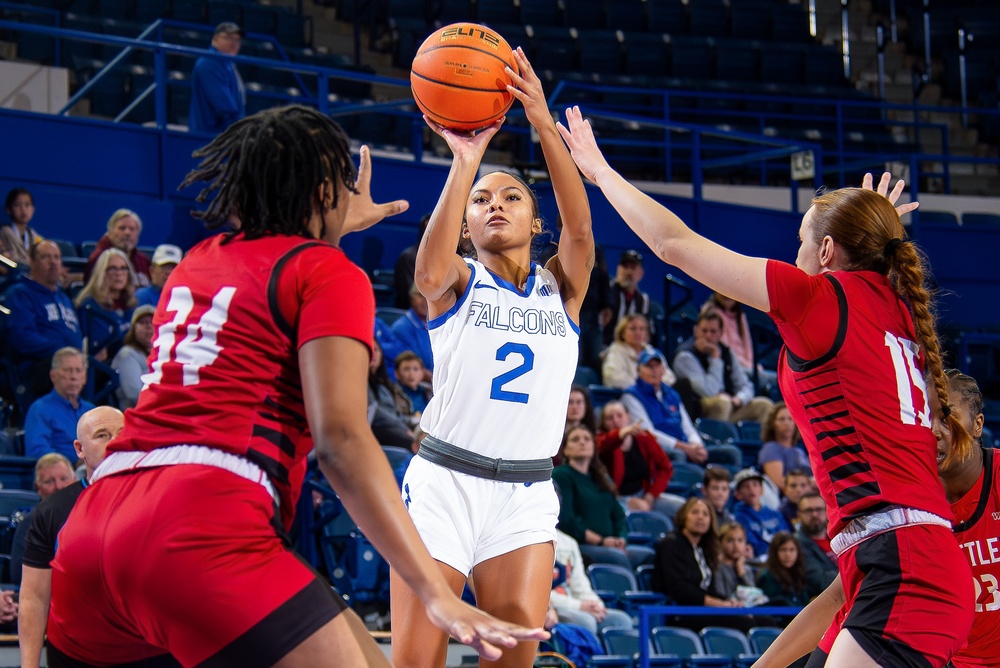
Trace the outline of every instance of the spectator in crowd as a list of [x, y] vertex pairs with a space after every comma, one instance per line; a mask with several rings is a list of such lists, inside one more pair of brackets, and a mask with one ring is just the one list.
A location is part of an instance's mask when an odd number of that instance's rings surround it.
[[[374, 337], [381, 347], [382, 353], [386, 359], [394, 359], [400, 354], [406, 350], [402, 343], [398, 341], [392, 331], [390, 326], [381, 318], [376, 315], [374, 323]], [[395, 381], [395, 368], [387, 366], [387, 371], [391, 380]]]
[[767, 552], [767, 559], [765, 567], [758, 577], [758, 585], [769, 598], [772, 605], [803, 606], [808, 604], [810, 596], [806, 586], [806, 575], [802, 552], [795, 537], [789, 531], [780, 531], [775, 534]]
[[718, 562], [714, 570], [711, 588], [713, 595], [724, 600], [738, 602], [737, 591], [738, 586], [751, 586], [756, 587], [756, 573], [752, 565], [747, 563], [747, 552], [746, 531], [741, 524], [735, 521], [728, 521], [718, 529], [719, 541], [719, 557]]
[[835, 554], [830, 545], [830, 539], [827, 533], [828, 520], [825, 501], [817, 492], [808, 492], [800, 498], [798, 505], [798, 529], [795, 534], [803, 556], [806, 584], [810, 597], [817, 596], [831, 584], [838, 574], [838, 567]]
[[560, 450], [563, 463], [553, 469], [552, 480], [560, 489], [561, 501], [558, 528], [578, 541], [582, 554], [592, 561], [617, 564], [627, 568], [632, 568], [650, 559], [652, 551], [641, 546], [626, 546], [627, 528], [624, 509], [618, 500], [613, 481], [597, 455], [594, 434], [584, 425], [568, 428], [564, 436]]
[[607, 608], [602, 600], [594, 591], [588, 578], [578, 542], [571, 536], [557, 529], [557, 539], [555, 549], [554, 585], [550, 597], [550, 606], [554, 609], [559, 621], [576, 624], [585, 628], [596, 635], [600, 629], [607, 627], [624, 627], [629, 628], [634, 625], [631, 617], [623, 611], [613, 608]]
[[[236, 121], [244, 117], [246, 97], [244, 84], [234, 61], [213, 57], [199, 57], [196, 62], [191, 76], [191, 97], [188, 122], [190, 132], [219, 133]], [[223, 22], [216, 26], [209, 50], [214, 54], [237, 56], [241, 48], [243, 32], [239, 25], [231, 22]]]
[[151, 352], [154, 329], [152, 322], [155, 307], [147, 304], [137, 307], [132, 314], [131, 326], [124, 340], [124, 344], [113, 359], [111, 367], [118, 372], [119, 385], [115, 392], [119, 408], [123, 410], [135, 407], [143, 385], [142, 376], [149, 371], [148, 358]]
[[122, 430], [124, 416], [117, 409], [102, 405], [87, 412], [78, 421], [74, 443], [76, 457], [84, 461], [86, 469], [85, 478], [52, 495], [39, 504], [32, 514], [23, 560], [23, 580], [20, 592], [20, 612], [18, 632], [22, 667], [38, 667], [45, 632], [51, 592], [51, 563], [55, 556], [57, 536], [97, 466], [104, 460], [107, 443]]
[[170, 244], [161, 244], [155, 248], [149, 269], [150, 275], [150, 284], [136, 291], [136, 300], [137, 306], [148, 304], [156, 307], [159, 301], [162, 289], [170, 274], [183, 257], [183, 252], [178, 246]]
[[131, 318], [135, 305], [136, 276], [130, 262], [124, 252], [117, 248], [110, 248], [102, 252], [95, 265], [94, 272], [75, 300], [76, 307], [90, 353], [97, 359], [103, 361], [116, 353], [131, 325]]
[[566, 428], [582, 425], [586, 426], [593, 433], [597, 433], [598, 428], [595, 410], [588, 389], [581, 385], [572, 385], [568, 401]]
[[729, 508], [729, 503], [731, 495], [731, 483], [732, 477], [730, 471], [722, 466], [710, 466], [705, 469], [702, 486], [702, 494], [708, 502], [714, 513], [716, 526], [723, 526], [728, 523], [736, 520]]
[[83, 414], [95, 406], [79, 396], [86, 382], [87, 364], [83, 354], [78, 348], [66, 347], [56, 351], [52, 358], [50, 375], [54, 390], [30, 404], [25, 421], [25, 455], [36, 459], [47, 453], [57, 452], [74, 462], [76, 454], [73, 445], [77, 423]]
[[649, 321], [651, 306], [649, 295], [639, 289], [639, 283], [644, 275], [643, 260], [642, 255], [634, 250], [626, 250], [620, 257], [616, 271], [616, 275], [611, 285], [610, 302], [611, 317], [604, 329], [604, 341], [605, 345], [612, 343], [614, 333], [618, 323], [626, 314], [637, 313], [645, 316], [650, 326], [650, 338], [652, 338], [654, 328], [653, 323]]
[[415, 437], [405, 416], [412, 413], [409, 401], [394, 382], [390, 380], [381, 347], [375, 340], [369, 365], [368, 394], [368, 417], [370, 426], [378, 442], [384, 446], [393, 446], [413, 449]]
[[98, 241], [94, 251], [90, 254], [84, 273], [84, 282], [89, 281], [93, 273], [95, 264], [104, 251], [110, 248], [116, 248], [123, 252], [131, 264], [136, 276], [136, 286], [143, 287], [150, 283], [150, 259], [144, 254], [138, 250], [138, 242], [142, 229], [142, 222], [137, 213], [128, 209], [121, 208], [115, 211], [108, 220], [107, 231]]
[[612, 401], [605, 404], [601, 412], [601, 428], [597, 440], [600, 457], [610, 474], [619, 494], [631, 511], [657, 511], [669, 516], [673, 505], [665, 498], [660, 497], [666, 492], [674, 467], [653, 435], [640, 427], [638, 422], [633, 420], [624, 405], [619, 401]]
[[433, 356], [427, 324], [428, 305], [426, 299], [414, 285], [410, 292], [410, 307], [406, 313], [392, 324], [391, 329], [395, 337], [404, 348], [413, 351], [421, 358], [426, 371], [425, 380], [430, 382], [433, 369]]
[[754, 388], [741, 369], [730, 349], [721, 342], [723, 322], [718, 312], [713, 309], [700, 312], [694, 328], [694, 337], [681, 344], [674, 360], [674, 369], [678, 377], [689, 382], [692, 391], [699, 401], [702, 417], [734, 422], [745, 420], [761, 422], [773, 404], [769, 398], [754, 396]]
[[679, 394], [662, 380], [667, 368], [665, 358], [657, 349], [644, 350], [638, 357], [638, 375], [634, 383], [624, 391], [622, 400], [629, 414], [646, 430], [652, 433], [661, 447], [683, 461], [690, 461], [697, 464], [704, 464], [708, 459], [708, 451], [686, 410]]
[[774, 536], [779, 531], [788, 531], [789, 528], [783, 516], [778, 512], [764, 505], [761, 500], [764, 481], [763, 475], [753, 468], [747, 468], [738, 472], [734, 478], [736, 503], [733, 509], [734, 516], [747, 530], [748, 545], [754, 558], [763, 559]]
[[425, 370], [420, 356], [411, 351], [407, 350], [396, 356], [394, 362], [396, 381], [399, 388], [409, 401], [410, 412], [408, 418], [411, 426], [416, 426], [422, 413], [426, 408], [432, 393], [432, 388], [425, 380]]
[[43, 239], [29, 224], [34, 215], [35, 209], [33, 198], [27, 189], [19, 187], [10, 190], [6, 195], [5, 206], [10, 222], [0, 227], [0, 253], [20, 265], [29, 265], [31, 247]]
[[803, 495], [811, 491], [815, 491], [814, 481], [806, 470], [796, 468], [788, 471], [785, 476], [784, 497], [779, 509], [789, 526], [794, 528], [798, 518], [798, 504]]
[[[626, 314], [615, 327], [614, 340], [603, 353], [602, 376], [602, 385], [623, 390], [633, 384], [638, 374], [638, 358], [641, 353], [656, 350], [649, 344], [649, 324], [646, 316], [639, 314]], [[673, 387], [676, 377], [670, 367], [665, 365], [663, 382]]]
[[[55, 452], [51, 452], [38, 458], [35, 464], [34, 488], [38, 495], [40, 500], [45, 500], [56, 492], [73, 484], [77, 480], [72, 462], [63, 455]], [[18, 524], [13, 537], [10, 554], [10, 583], [20, 586], [22, 578], [22, 565], [28, 531], [33, 511], [26, 514]]]
[[82, 348], [83, 342], [80, 324], [72, 300], [58, 287], [62, 265], [59, 246], [51, 241], [39, 241], [29, 252], [30, 270], [26, 280], [21, 280], [10, 289], [5, 301], [12, 314], [7, 337], [20, 380], [27, 385], [29, 398], [41, 396], [51, 389], [50, 372], [52, 355], [62, 347]]
[[430, 219], [430, 214], [424, 214], [419, 221], [418, 235], [415, 243], [402, 251], [394, 266], [393, 274], [394, 296], [394, 307], [406, 310], [410, 307], [410, 293], [414, 283], [414, 279], [416, 256], [419, 245]]
[[785, 493], [785, 474], [795, 468], [810, 472], [811, 468], [806, 451], [801, 447], [801, 439], [799, 431], [784, 402], [778, 402], [771, 407], [761, 425], [761, 439], [764, 443], [758, 455], [758, 463], [764, 473], [777, 487], [780, 492]]

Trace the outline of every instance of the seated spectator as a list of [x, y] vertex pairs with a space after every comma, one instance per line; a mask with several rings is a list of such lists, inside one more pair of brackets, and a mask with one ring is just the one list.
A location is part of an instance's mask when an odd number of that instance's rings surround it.
[[58, 350], [52, 357], [50, 376], [53, 384], [53, 391], [30, 404], [25, 421], [25, 455], [35, 459], [51, 452], [56, 452], [75, 462], [75, 451], [73, 446], [77, 423], [82, 415], [95, 406], [79, 396], [86, 382], [87, 370], [86, 358], [79, 349], [68, 347]]
[[775, 534], [767, 552], [767, 559], [765, 567], [758, 576], [758, 585], [769, 598], [771, 605], [806, 606], [810, 599], [806, 585], [805, 568], [801, 551], [795, 538], [789, 531], [780, 531]]
[[412, 413], [408, 400], [389, 378], [381, 348], [375, 340], [369, 365], [368, 396], [368, 417], [373, 433], [381, 445], [413, 449], [415, 437], [405, 416]]
[[[35, 464], [34, 487], [40, 499], [44, 501], [58, 491], [73, 484], [77, 481], [73, 465], [64, 455], [54, 452], [50, 452], [39, 457]], [[25, 515], [17, 525], [12, 541], [10, 556], [10, 575], [12, 584], [20, 585], [22, 578], [22, 566], [26, 540], [34, 510]]]
[[763, 560], [774, 535], [779, 531], [789, 531], [785, 518], [778, 512], [762, 504], [764, 477], [752, 467], [737, 473], [734, 479], [736, 504], [733, 509], [734, 518], [747, 529], [748, 544], [754, 558]]
[[627, 388], [622, 397], [622, 401], [631, 416], [646, 430], [652, 433], [661, 447], [669, 453], [677, 453], [677, 459], [703, 465], [708, 459], [708, 453], [698, 432], [689, 416], [678, 393], [662, 380], [667, 369], [665, 359], [659, 351], [653, 349], [642, 352], [638, 359], [638, 375], [633, 385]]
[[109, 248], [103, 252], [97, 261], [90, 279], [77, 296], [75, 302], [90, 353], [98, 360], [106, 360], [118, 350], [131, 325], [132, 312], [136, 305], [135, 293], [136, 277], [130, 262], [123, 252], [116, 248]]
[[804, 469], [791, 469], [786, 474], [784, 487], [785, 491], [784, 498], [779, 508], [789, 526], [793, 528], [798, 518], [798, 503], [804, 494], [815, 490], [813, 479]]
[[731, 495], [731, 482], [732, 476], [727, 468], [720, 466], [710, 466], [705, 469], [702, 486], [702, 495], [708, 502], [714, 513], [716, 526], [721, 526], [736, 520], [729, 508], [729, 503]]
[[98, 465], [103, 461], [108, 442], [122, 430], [123, 414], [113, 407], [103, 406], [84, 413], [77, 426], [77, 438], [73, 441], [77, 457], [85, 462], [86, 470], [85, 478], [52, 495], [37, 506], [32, 516], [24, 554], [23, 581], [20, 592], [21, 612], [19, 622], [19, 639], [23, 666], [37, 666], [45, 634], [50, 600], [52, 575], [51, 564], [55, 556], [58, 534]]
[[563, 438], [560, 453], [563, 463], [553, 469], [552, 480], [560, 489], [561, 501], [558, 528], [578, 541], [582, 554], [591, 561], [617, 564], [627, 568], [633, 568], [648, 560], [653, 552], [647, 548], [626, 545], [627, 528], [624, 509], [618, 500], [613, 481], [597, 456], [594, 435], [587, 427], [581, 425], [568, 429]]
[[119, 408], [123, 410], [134, 407], [137, 403], [140, 391], [143, 386], [142, 376], [149, 372], [148, 358], [151, 353], [154, 330], [152, 319], [155, 310], [154, 306], [146, 304], [137, 307], [132, 315], [131, 326], [124, 340], [124, 344], [115, 356], [111, 366], [118, 372], [119, 386], [115, 393]]
[[417, 251], [430, 219], [430, 214], [424, 214], [419, 221], [417, 237], [415, 243], [403, 250], [395, 263], [393, 273], [394, 297], [394, 307], [407, 310], [410, 306], [410, 293], [414, 284], [415, 264]]
[[628, 314], [637, 313], [646, 317], [650, 328], [650, 339], [652, 339], [654, 326], [649, 320], [651, 308], [651, 301], [648, 294], [639, 289], [638, 285], [644, 275], [643, 260], [641, 254], [634, 250], [626, 250], [620, 257], [616, 271], [616, 275], [611, 285], [610, 301], [611, 317], [608, 324], [604, 329], [604, 344], [610, 345], [619, 322]]
[[776, 385], [777, 375], [775, 371], [764, 369], [761, 364], [755, 364], [755, 351], [750, 324], [744, 309], [744, 305], [718, 292], [714, 293], [702, 306], [702, 310], [715, 308], [723, 320], [723, 332], [721, 341], [731, 349], [737, 361], [749, 380], [753, 383], [755, 370], [757, 374], [757, 388], [763, 388]]
[[30, 248], [29, 254], [30, 270], [26, 278], [17, 282], [7, 293], [5, 304], [11, 311], [7, 337], [20, 380], [27, 386], [29, 399], [41, 396], [51, 389], [50, 373], [52, 356], [59, 349], [66, 347], [83, 348], [83, 340], [80, 324], [72, 300], [58, 287], [62, 265], [59, 246], [51, 241], [41, 241]]
[[592, 433], [597, 433], [598, 427], [595, 412], [590, 396], [589, 391], [584, 387], [580, 385], [573, 385], [569, 395], [567, 413], [566, 428], [582, 425], [590, 429]]
[[719, 528], [719, 537], [720, 549], [718, 562], [714, 571], [711, 589], [713, 594], [721, 599], [740, 603], [737, 594], [737, 588], [742, 585], [756, 587], [756, 573], [753, 567], [747, 563], [747, 551], [746, 532], [742, 525], [735, 521], [728, 521]]
[[144, 254], [137, 250], [138, 242], [142, 229], [142, 221], [135, 212], [124, 208], [116, 210], [108, 220], [107, 231], [98, 241], [94, 251], [90, 254], [84, 273], [84, 281], [89, 281], [93, 273], [95, 264], [103, 252], [110, 248], [116, 248], [123, 252], [133, 268], [135, 274], [137, 287], [143, 287], [150, 284], [150, 259]]
[[412, 351], [404, 351], [395, 358], [394, 363], [397, 385], [404, 395], [409, 399], [411, 412], [408, 416], [411, 426], [416, 426], [432, 395], [432, 388], [425, 380], [425, 370], [420, 357]]
[[580, 625], [596, 635], [600, 629], [607, 627], [624, 627], [629, 628], [634, 625], [631, 617], [622, 610], [607, 607], [591, 586], [577, 541], [567, 534], [557, 530], [557, 538], [555, 548], [554, 586], [550, 594], [550, 607], [554, 609], [559, 621]]
[[830, 539], [827, 533], [828, 520], [825, 501], [817, 492], [808, 492], [801, 497], [798, 506], [798, 530], [794, 533], [802, 552], [805, 569], [806, 586], [810, 597], [815, 597], [830, 585], [839, 572], [836, 556], [830, 545]]
[[[30, 257], [30, 249], [43, 239], [29, 224], [35, 213], [33, 197], [27, 189], [18, 187], [10, 190], [6, 197], [5, 206], [10, 222], [0, 227], [0, 253], [20, 265], [28, 266]], [[7, 273], [5, 269], [2, 273]]]
[[[633, 384], [638, 374], [638, 357], [642, 352], [656, 350], [649, 343], [649, 327], [647, 318], [640, 314], [626, 314], [615, 327], [614, 340], [602, 354], [603, 359], [602, 370], [602, 383], [606, 386], [623, 390]], [[663, 382], [673, 387], [676, 377], [671, 369], [665, 365]]]
[[150, 277], [149, 285], [139, 288], [136, 292], [136, 298], [137, 306], [148, 305], [157, 306], [164, 286], [170, 274], [183, 257], [183, 251], [178, 246], [170, 244], [161, 244], [155, 248], [149, 269]]
[[601, 460], [608, 470], [620, 496], [631, 511], [657, 511], [669, 516], [672, 505], [660, 496], [666, 492], [674, 467], [653, 435], [640, 427], [638, 422], [634, 421], [621, 401], [610, 401], [601, 410], [601, 427], [597, 441]]
[[772, 406], [761, 426], [761, 439], [764, 443], [758, 455], [758, 463], [764, 473], [784, 495], [785, 491], [785, 474], [794, 469], [812, 472], [808, 457], [804, 449], [800, 447], [801, 439], [799, 431], [784, 402], [778, 402]]
[[427, 325], [427, 316], [428, 310], [426, 298], [414, 286], [410, 292], [410, 307], [406, 314], [395, 321], [391, 326], [392, 333], [405, 350], [411, 350], [419, 356], [428, 372], [425, 380], [429, 381], [433, 366], [433, 357]]
[[[387, 359], [394, 359], [400, 354], [406, 350], [402, 344], [397, 340], [390, 327], [385, 321], [376, 315], [374, 327], [374, 338], [380, 345], [383, 356]], [[394, 367], [387, 366], [387, 370], [390, 380], [396, 381]]]
[[723, 324], [717, 310], [700, 312], [694, 330], [694, 337], [681, 344], [674, 360], [674, 370], [679, 378], [687, 381], [701, 411], [700, 417], [736, 422], [746, 420], [761, 422], [774, 403], [768, 398], [754, 396], [754, 388], [741, 369], [732, 352], [721, 340]]

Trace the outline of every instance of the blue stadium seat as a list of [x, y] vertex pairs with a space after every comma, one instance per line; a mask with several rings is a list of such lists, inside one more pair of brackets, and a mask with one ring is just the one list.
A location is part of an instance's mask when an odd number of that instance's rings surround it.
[[518, 11], [513, 0], [479, 0], [476, 4], [476, 18], [477, 22], [492, 26], [499, 24], [511, 22], [517, 22]]
[[0, 483], [3, 487], [0, 491], [27, 490], [33, 492], [34, 484], [34, 474], [35, 458], [19, 456], [0, 456]]
[[[639, 636], [638, 630], [630, 628], [608, 627], [601, 629], [602, 639], [606, 650], [610, 655], [632, 657], [636, 657], [640, 651]], [[676, 655], [663, 655], [650, 653], [649, 660], [649, 665], [660, 668], [680, 668], [684, 667], [684, 661]], [[646, 651], [652, 652], [651, 646]]]
[[671, 518], [661, 513], [654, 511], [631, 511], [626, 518], [629, 534], [628, 543], [653, 545], [669, 533], [675, 529]]
[[474, 16], [474, 9], [470, 0], [439, 0], [439, 10], [435, 20], [442, 26], [458, 22], [468, 22], [473, 20]]
[[600, 29], [604, 27], [605, 9], [604, 0], [573, 0], [567, 7], [563, 15], [563, 26], [580, 29]]
[[596, 410], [603, 406], [607, 402], [620, 399], [622, 392], [621, 390], [601, 385], [589, 385], [588, 389], [590, 396], [591, 402]]
[[560, 3], [556, 0], [520, 0], [520, 23], [535, 26], [556, 26], [561, 25], [561, 16]]
[[615, 32], [603, 30], [580, 30], [578, 34], [579, 54], [579, 68], [581, 72], [614, 75], [622, 73], [623, 67], [623, 59], [622, 44], [618, 39]]
[[390, 325], [397, 320], [406, 315], [406, 310], [387, 306], [380, 306], [376, 308], [376, 316], [384, 321], [388, 325]]
[[773, 40], [780, 42], [807, 42], [811, 40], [808, 15], [800, 5], [792, 5], [784, 3], [777, 3], [772, 6], [771, 21], [771, 36]]
[[720, 0], [696, 0], [688, 4], [689, 28], [690, 34], [703, 36], [722, 37], [729, 34], [729, 8]]
[[760, 44], [752, 41], [742, 40], [727, 40], [721, 39], [716, 42], [715, 79], [743, 82], [750, 82], [760, 80], [758, 62], [759, 58]]
[[713, 53], [712, 42], [705, 36], [692, 37], [671, 35], [671, 63], [670, 74], [675, 77], [689, 79], [711, 79], [713, 72]]
[[653, 577], [653, 573], [655, 570], [655, 564], [640, 564], [635, 570], [637, 582], [639, 586], [640, 591], [652, 591]]
[[663, 594], [641, 590], [638, 583], [634, 572], [630, 569], [613, 564], [593, 563], [587, 569], [587, 574], [595, 591], [607, 604], [626, 611], [630, 614], [635, 614], [638, 607], [645, 605], [661, 605], [667, 600]]
[[769, 33], [770, 21], [770, 2], [753, 2], [746, 0], [740, 2], [732, 3], [730, 10], [730, 35], [735, 38], [750, 39], [762, 39]]
[[577, 40], [568, 28], [543, 26], [537, 27], [533, 26], [533, 34], [534, 67], [555, 72], [568, 72], [577, 70]]
[[971, 227], [991, 229], [1000, 229], [1000, 215], [987, 213], [966, 212], [962, 214], [962, 227]]
[[604, 18], [606, 28], [610, 30], [635, 31], [645, 31], [647, 27], [646, 7], [648, 3], [643, 0], [605, 0]]
[[687, 31], [687, 10], [682, 0], [649, 0], [647, 8], [649, 30], [653, 32], [668, 33], [672, 35], [683, 34]]
[[715, 654], [706, 654], [704, 647], [700, 638], [695, 632], [685, 628], [664, 626], [657, 626], [652, 631], [652, 641], [656, 652], [664, 654], [670, 654], [678, 656], [685, 660], [685, 665], [692, 667], [719, 668], [730, 668], [732, 664], [731, 657]]
[[735, 424], [726, 421], [708, 418], [699, 418], [695, 421], [695, 425], [706, 444], [728, 444], [739, 440], [740, 435]]
[[781, 633], [782, 629], [778, 627], [754, 627], [749, 630], [748, 635], [752, 651], [757, 654], [763, 654], [767, 649]]
[[673, 462], [674, 472], [667, 489], [669, 493], [676, 494], [680, 496], [686, 497], [690, 496], [692, 489], [702, 482], [704, 475], [704, 470], [698, 465], [686, 462]]
[[747, 420], [740, 420], [736, 425], [739, 435], [739, 441], [760, 441], [761, 428], [761, 424], [758, 422]]
[[948, 211], [922, 210], [918, 209], [918, 213], [921, 224], [925, 223], [947, 225], [959, 225], [959, 219], [955, 213]]
[[669, 63], [667, 43], [664, 33], [649, 33], [629, 32], [625, 34], [625, 56], [624, 73], [632, 75], [647, 75], [651, 72], [667, 72]]
[[700, 635], [707, 653], [727, 655], [732, 659], [736, 668], [749, 668], [760, 656], [752, 651], [747, 636], [737, 629], [714, 626], [702, 628]]
[[577, 366], [573, 382], [574, 385], [580, 385], [584, 387], [588, 387], [592, 385], [600, 385], [600, 375], [593, 369], [586, 366]]

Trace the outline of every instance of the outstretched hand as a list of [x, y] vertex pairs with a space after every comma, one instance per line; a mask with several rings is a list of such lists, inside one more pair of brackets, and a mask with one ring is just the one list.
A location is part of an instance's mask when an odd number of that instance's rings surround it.
[[584, 119], [577, 105], [566, 110], [566, 119], [568, 127], [559, 122], [555, 125], [569, 148], [572, 158], [584, 176], [593, 181], [600, 170], [610, 167], [597, 145], [590, 122]]
[[[884, 172], [878, 184], [877, 189], [873, 187], [873, 175], [870, 173], [866, 173], [863, 180], [862, 188], [870, 190], [875, 190], [880, 194], [884, 196], [894, 205], [899, 198], [905, 187], [905, 182], [899, 179], [891, 191], [889, 189], [889, 184], [892, 177], [889, 172]], [[900, 217], [918, 208], [919, 202], [909, 202], [896, 207], [896, 211]]]
[[517, 47], [513, 52], [514, 59], [521, 73], [516, 72], [508, 66], [506, 70], [514, 85], [508, 85], [507, 90], [524, 105], [527, 120], [536, 128], [547, 124], [551, 127], [552, 119], [541, 83], [521, 47]]
[[454, 596], [427, 606], [427, 614], [432, 623], [460, 642], [471, 647], [482, 657], [490, 661], [497, 661], [501, 656], [504, 648], [513, 648], [522, 640], [540, 641], [548, 639], [551, 635], [542, 628], [531, 629], [497, 619], [463, 602]]
[[350, 200], [343, 228], [342, 234], [364, 230], [379, 222], [384, 218], [402, 213], [409, 208], [409, 203], [405, 200], [398, 200], [381, 204], [374, 203], [370, 195], [371, 172], [371, 162], [369, 146], [363, 145], [360, 149], [360, 161], [357, 178], [355, 185], [355, 192], [350, 193]]

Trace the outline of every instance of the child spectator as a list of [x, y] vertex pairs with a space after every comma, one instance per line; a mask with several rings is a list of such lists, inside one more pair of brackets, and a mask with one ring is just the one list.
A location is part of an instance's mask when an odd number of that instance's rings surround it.
[[761, 498], [763, 494], [763, 475], [754, 469], [749, 467], [737, 473], [734, 479], [736, 503], [733, 510], [734, 517], [747, 529], [747, 539], [754, 558], [763, 559], [773, 538], [778, 531], [788, 531], [788, 524], [780, 513], [763, 505]]
[[742, 525], [735, 521], [728, 521], [719, 528], [719, 559], [713, 574], [712, 591], [720, 599], [738, 602], [737, 589], [740, 585], [756, 587], [756, 573], [752, 566], [747, 564], [746, 553], [746, 532]]
[[798, 518], [798, 507], [800, 499], [806, 494], [814, 490], [814, 485], [811, 477], [806, 470], [795, 468], [786, 473], [784, 486], [785, 498], [779, 509], [790, 527], [794, 528], [796, 522]]
[[716, 526], [722, 526], [736, 520], [729, 508], [729, 504], [731, 493], [731, 484], [732, 476], [727, 468], [720, 466], [709, 466], [704, 473], [702, 487], [702, 493], [715, 514]]
[[411, 406], [410, 420], [412, 427], [417, 424], [432, 394], [432, 388], [424, 381], [425, 375], [425, 369], [420, 356], [412, 351], [407, 350], [396, 356], [394, 361], [396, 381], [402, 392], [410, 400]]

